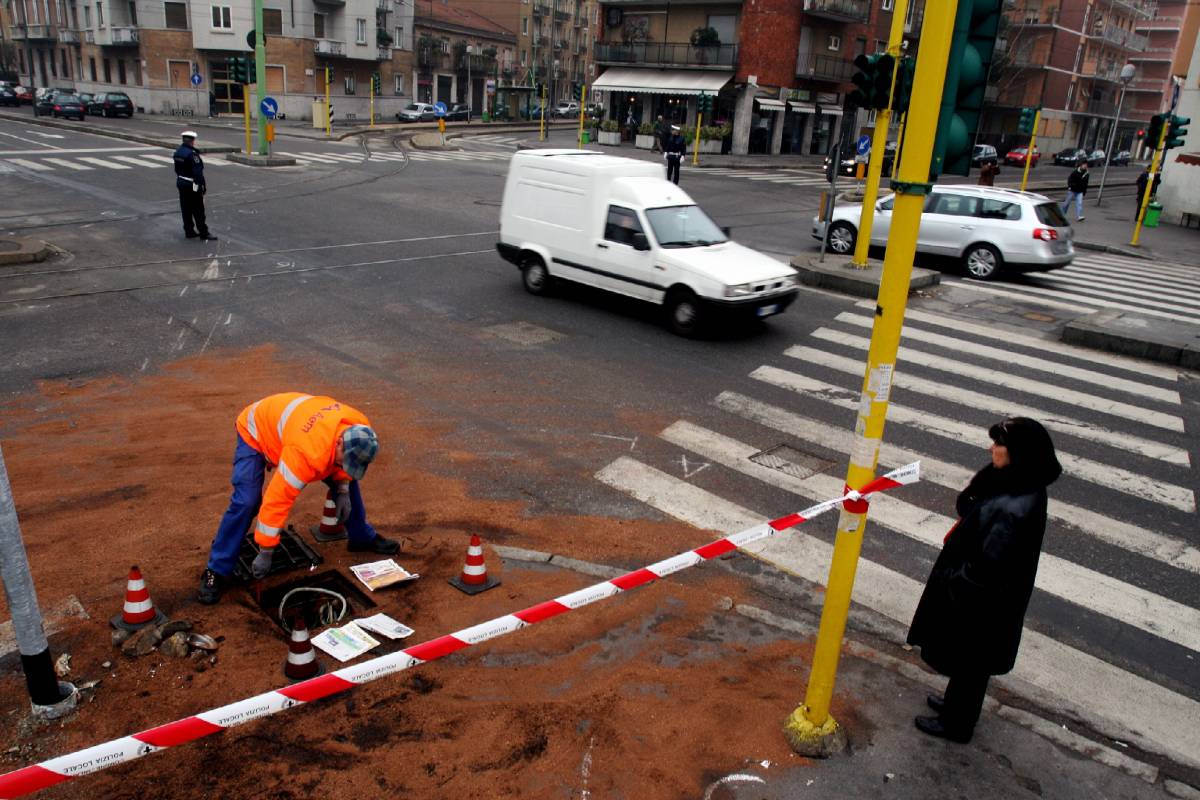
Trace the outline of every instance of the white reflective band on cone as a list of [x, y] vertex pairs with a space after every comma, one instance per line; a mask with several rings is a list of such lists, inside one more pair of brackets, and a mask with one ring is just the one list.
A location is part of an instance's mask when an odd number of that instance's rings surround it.
[[153, 604], [148, 598], [147, 600], [136, 602], [126, 601], [124, 605], [124, 611], [134, 613], [147, 611], [153, 609]]

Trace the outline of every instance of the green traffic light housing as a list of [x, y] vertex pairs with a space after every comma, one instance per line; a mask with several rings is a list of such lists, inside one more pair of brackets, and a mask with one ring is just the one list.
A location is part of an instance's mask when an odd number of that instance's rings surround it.
[[1182, 117], [1175, 115], [1170, 115], [1169, 120], [1169, 125], [1166, 139], [1164, 143], [1164, 149], [1169, 149], [1183, 146], [1184, 142], [1184, 137], [1188, 134], [1188, 130], [1182, 126], [1190, 124], [1190, 118]]
[[915, 57], [907, 56], [900, 59], [897, 68], [895, 86], [892, 99], [892, 110], [896, 113], [907, 113], [911, 98], [915, 74]]
[[1021, 109], [1019, 120], [1018, 129], [1019, 133], [1026, 135], [1032, 135], [1034, 132], [1035, 122], [1037, 115], [1038, 107], [1026, 107]]
[[931, 179], [941, 174], [969, 175], [972, 150], [982, 111], [989, 70], [998, 34], [1003, 0], [958, 0], [950, 51], [931, 165]]
[[878, 53], [870, 55], [863, 54], [854, 58], [853, 65], [859, 69], [851, 78], [857, 88], [850, 95], [850, 102], [859, 107], [879, 110], [888, 108], [891, 91], [892, 76], [895, 64], [894, 57], [886, 53]]

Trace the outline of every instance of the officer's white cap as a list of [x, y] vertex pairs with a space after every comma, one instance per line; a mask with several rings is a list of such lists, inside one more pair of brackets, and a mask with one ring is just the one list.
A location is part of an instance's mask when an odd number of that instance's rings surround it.
[[181, 133], [181, 138], [190, 138], [195, 139], [199, 137], [196, 132], [188, 130]]

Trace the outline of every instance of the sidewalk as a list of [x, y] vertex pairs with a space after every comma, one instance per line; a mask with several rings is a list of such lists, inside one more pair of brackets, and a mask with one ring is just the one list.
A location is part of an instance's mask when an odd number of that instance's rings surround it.
[[[1077, 247], [1084, 249], [1101, 250], [1118, 254], [1198, 267], [1196, 276], [1200, 276], [1200, 230], [1184, 228], [1177, 225], [1162, 223], [1156, 228], [1142, 228], [1138, 247], [1130, 244], [1134, 227], [1135, 199], [1130, 195], [1119, 195], [1104, 201], [1102, 206], [1097, 206], [1090, 192], [1085, 202], [1085, 221], [1073, 223]], [[1109, 182], [1108, 186], [1120, 185]]]

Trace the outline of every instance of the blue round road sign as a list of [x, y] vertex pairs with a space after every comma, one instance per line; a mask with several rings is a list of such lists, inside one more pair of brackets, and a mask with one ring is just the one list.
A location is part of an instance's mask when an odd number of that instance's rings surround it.
[[273, 97], [265, 97], [260, 104], [260, 110], [264, 117], [271, 119], [275, 119], [278, 111], [278, 103]]
[[435, 115], [438, 117], [444, 117], [447, 115], [448, 111], [446, 104], [440, 101], [434, 104]]
[[190, 79], [191, 83], [195, 86], [199, 86], [202, 82], [202, 76], [197, 72], [193, 73]]
[[871, 138], [865, 134], [860, 136], [857, 142], [857, 154], [864, 155], [870, 150], [871, 144]]

